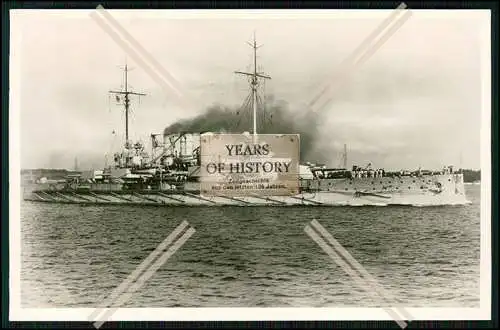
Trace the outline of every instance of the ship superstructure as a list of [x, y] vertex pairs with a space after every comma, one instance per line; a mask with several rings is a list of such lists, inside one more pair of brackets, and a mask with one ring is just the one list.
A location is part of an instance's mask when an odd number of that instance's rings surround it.
[[[388, 205], [392, 204], [431, 205], [464, 204], [468, 202], [465, 196], [463, 174], [449, 166], [437, 171], [425, 171], [420, 169], [413, 171], [386, 172], [384, 169], [372, 168], [371, 164], [361, 167], [355, 165], [347, 169], [347, 148], [345, 144], [341, 168], [331, 168], [311, 163], [301, 164], [299, 172], [300, 193], [294, 196], [275, 196], [267, 197], [251, 196], [237, 197], [219, 196], [205, 197], [200, 194], [200, 139], [203, 132], [190, 132], [167, 129], [161, 134], [151, 134], [151, 153], [146, 152], [145, 147], [141, 142], [134, 142], [129, 139], [129, 111], [131, 96], [142, 96], [146, 94], [130, 91], [128, 85], [128, 75], [129, 67], [124, 65], [125, 83], [123, 90], [109, 91], [124, 105], [125, 115], [125, 139], [122, 151], [114, 154], [112, 165], [100, 170], [85, 171], [78, 175], [73, 174], [61, 182], [39, 182], [31, 187], [24, 197], [28, 200], [44, 202], [70, 203], [163, 205], [231, 205], [252, 206], [265, 205], [270, 206], [307, 205], [311, 206], [360, 205]], [[257, 135], [258, 96], [257, 91], [260, 79], [272, 79], [263, 73], [257, 71], [257, 45], [255, 38], [250, 45], [253, 50], [253, 72], [234, 71], [249, 78], [251, 95], [250, 95], [253, 123], [250, 134]]]

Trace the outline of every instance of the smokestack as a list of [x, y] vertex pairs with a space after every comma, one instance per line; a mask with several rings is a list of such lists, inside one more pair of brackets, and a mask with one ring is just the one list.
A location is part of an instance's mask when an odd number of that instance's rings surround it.
[[[301, 161], [326, 162], [331, 161], [330, 157], [317, 151], [315, 147], [317, 136], [317, 132], [318, 122], [317, 117], [309, 113], [299, 115], [290, 111], [286, 103], [274, 101], [271, 97], [264, 109], [260, 107], [258, 116], [260, 122], [259, 127], [259, 134], [300, 134], [300, 147]], [[252, 109], [242, 109], [239, 107], [232, 108], [227, 106], [215, 105], [209, 108], [203, 113], [193, 118], [179, 121], [165, 128], [164, 135], [185, 132], [193, 133], [214, 132], [222, 132], [240, 134], [245, 131], [251, 131], [253, 123]]]

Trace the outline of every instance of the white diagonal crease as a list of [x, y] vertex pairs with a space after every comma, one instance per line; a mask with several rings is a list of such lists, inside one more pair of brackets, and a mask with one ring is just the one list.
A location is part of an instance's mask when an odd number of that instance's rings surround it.
[[161, 243], [157, 247], [120, 285], [112, 291], [111, 295], [101, 303], [99, 308], [95, 309], [88, 317], [89, 320], [94, 320], [97, 315], [101, 313], [100, 309], [108, 307], [120, 295], [130, 286], [132, 282], [136, 280], [141, 273], [146, 269], [163, 250], [172, 243], [177, 236], [188, 226], [188, 221], [183, 221], [180, 225], [175, 228], [169, 236]]
[[[311, 226], [307, 225], [304, 230], [336, 263], [349, 275], [354, 278], [355, 282], [363, 288], [366, 292], [372, 292], [373, 288], [369, 286], [367, 282], [355, 269], [334, 250]], [[375, 290], [376, 296], [381, 299], [376, 302], [381, 303], [385, 302], [392, 303], [386, 296]]]
[[134, 48], [144, 57], [151, 62], [152, 66], [164, 76], [165, 78], [170, 79], [170, 83], [172, 84], [179, 95], [182, 95], [181, 89], [181, 85], [159, 62], [143, 47], [140, 44], [127, 30], [122, 27], [119, 23], [110, 13], [106, 11], [102, 5], [98, 5], [97, 9], [108, 21], [111, 25], [115, 27]]
[[365, 61], [370, 57], [385, 43], [386, 43], [389, 38], [391, 38], [412, 15], [412, 11], [406, 11], [404, 15], [403, 15], [388, 28], [387, 32], [380, 37], [371, 47], [371, 48], [364, 53], [356, 62], [355, 65], [358, 65]]
[[167, 84], [169, 89], [174, 89], [169, 85], [170, 83], [163, 78], [156, 72], [151, 69], [150, 65], [143, 60], [138, 52], [131, 46], [122, 40], [121, 36], [115, 31], [111, 28], [109, 24], [95, 12], [89, 14], [103, 30], [108, 33], [113, 40], [118, 43], [121, 48], [129, 55], [151, 75], [154, 80], [162, 85]]
[[[389, 28], [388, 32], [375, 42], [371, 48], [366, 52], [356, 61], [349, 66], [342, 69], [340, 73], [340, 77], [346, 78], [350, 71], [360, 66], [370, 58], [379, 49], [380, 49], [385, 42], [396, 33], [396, 31], [411, 17], [412, 13], [408, 11], [397, 21]], [[327, 100], [322, 103], [322, 105], [316, 108], [317, 110], [312, 111], [318, 111], [326, 107], [334, 97], [330, 96]], [[330, 84], [329, 86], [325, 88], [323, 95], [328, 91], [330, 95], [333, 84]], [[336, 77], [339, 78], [339, 76]]]
[[173, 91], [178, 101], [184, 106], [186, 106], [186, 99], [182, 97], [176, 89], [171, 86], [171, 82], [168, 81], [162, 77], [155, 71], [151, 67], [151, 66], [142, 59], [139, 53], [135, 50], [128, 44], [122, 40], [118, 33], [113, 30], [97, 13], [93, 12], [90, 15], [103, 30], [108, 33], [113, 40], [129, 55], [133, 58], [135, 62], [143, 68], [157, 84], [161, 86], [167, 94], [171, 95]]
[[110, 316], [115, 313], [122, 304], [129, 300], [136, 291], [143, 286], [146, 281], [153, 276], [164, 263], [195, 233], [195, 228], [189, 228], [183, 235], [179, 240], [178, 240], [160, 257], [130, 288], [127, 292], [120, 297], [117, 302], [117, 307], [112, 308], [106, 311], [99, 319], [99, 321], [94, 322], [94, 327], [98, 328], [109, 319]]
[[[340, 71], [335, 76], [336, 80], [333, 81], [338, 82], [339, 75], [341, 76], [345, 76], [351, 72], [351, 71], [359, 66], [375, 53], [402, 25], [411, 16], [411, 12], [405, 10], [404, 14], [396, 20], [394, 24], [379, 36], [378, 42], [375, 38], [380, 32], [380, 30], [386, 28], [391, 22], [393, 18], [392, 15], [377, 29], [367, 38], [365, 40], [350, 56], [339, 65]], [[329, 100], [323, 103], [322, 107], [314, 107], [323, 96], [331, 90], [333, 82], [331, 82], [325, 86], [324, 86], [320, 93], [318, 94], [309, 102], [308, 106], [313, 112], [323, 108], [331, 101]], [[394, 15], [398, 14], [401, 10], [399, 9], [392, 14]], [[365, 48], [364, 53], [357, 54], [364, 48]]]
[[[340, 63], [339, 67], [344, 68], [346, 64], [351, 65], [355, 58], [363, 52], [361, 51], [368, 51], [370, 46], [377, 36], [378, 36], [383, 32], [385, 28], [391, 24], [394, 19], [400, 12], [402, 10], [406, 8], [406, 4], [402, 3], [388, 17], [374, 30], [365, 38], [351, 54], [351, 55]], [[320, 93], [315, 96], [309, 104], [309, 108], [329, 89], [329, 85], [327, 84]], [[388, 34], [386, 30], [384, 34]]]
[[[308, 225], [305, 227], [305, 232], [322, 248], [324, 252], [328, 254], [333, 261], [337, 264], [349, 275], [353, 278], [357, 285], [358, 285], [367, 292], [371, 292], [370, 287], [366, 283], [336, 252], [324, 242], [318, 234]], [[391, 309], [383, 306], [381, 308], [385, 310], [393, 319], [400, 327], [404, 329], [407, 325], [398, 314]], [[377, 293], [377, 295], [383, 299], [384, 297]]]
[[[341, 245], [318, 221], [314, 219], [311, 224], [333, 247], [336, 251], [348, 261], [352, 266], [355, 269], [365, 277], [366, 277], [370, 284], [375, 287], [375, 289], [377, 292], [393, 301], [397, 301], [397, 299], [389, 292], [383, 289], [383, 287], [377, 282], [375, 278], [369, 274], [363, 266], [357, 262], [355, 258], [344, 248]], [[413, 320], [413, 318], [403, 307], [401, 312], [407, 320]]]

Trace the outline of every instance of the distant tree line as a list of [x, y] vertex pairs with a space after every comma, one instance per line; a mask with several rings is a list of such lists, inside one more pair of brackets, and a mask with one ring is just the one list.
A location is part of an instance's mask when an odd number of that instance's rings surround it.
[[471, 182], [480, 181], [481, 177], [481, 175], [480, 170], [464, 169], [460, 170], [462, 171], [464, 178], [464, 182]]

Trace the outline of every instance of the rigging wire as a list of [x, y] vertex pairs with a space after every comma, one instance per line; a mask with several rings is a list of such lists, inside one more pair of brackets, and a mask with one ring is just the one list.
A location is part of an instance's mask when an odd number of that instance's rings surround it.
[[262, 85], [262, 101], [263, 123], [263, 128], [266, 128], [266, 117], [267, 119], [266, 104], [265, 100], [266, 94], [266, 85], [265, 78]]
[[[271, 116], [267, 116], [264, 114], [261, 119], [261, 123], [263, 126], [263, 130], [265, 130], [269, 127], [272, 127], [272, 114]], [[258, 101], [262, 104], [263, 108], [265, 106], [265, 102], [262, 97], [258, 95]], [[270, 126], [267, 126], [268, 125]]]
[[242, 119], [246, 116], [249, 108], [250, 110], [251, 94], [248, 94], [244, 101], [244, 102], [240, 108], [236, 113], [241, 115], [239, 118], [235, 128], [237, 130], [239, 130]]
[[266, 81], [264, 78], [264, 80], [262, 83], [262, 100], [261, 98], [262, 106], [262, 113], [263, 111], [262, 124], [264, 129], [267, 128], [267, 123], [266, 118], [267, 120], [266, 102]]
[[259, 121], [258, 125], [260, 126], [259, 129], [260, 132], [265, 131], [266, 126], [265, 123], [265, 117], [262, 98], [258, 93], [257, 95], [257, 111], [262, 108], [262, 114], [263, 115], [259, 116]]

